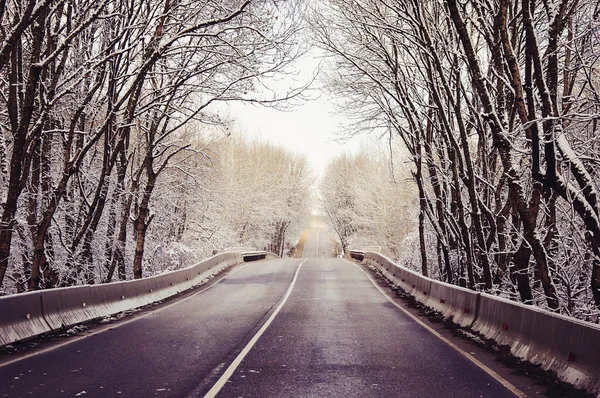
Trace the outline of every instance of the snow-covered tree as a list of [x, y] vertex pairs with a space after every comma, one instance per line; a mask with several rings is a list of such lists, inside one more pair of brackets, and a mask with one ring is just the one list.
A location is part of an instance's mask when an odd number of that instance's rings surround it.
[[323, 210], [341, 242], [344, 253], [349, 247], [372, 246], [381, 246], [384, 253], [398, 260], [405, 249], [404, 240], [409, 232], [414, 228], [415, 212], [415, 188], [410, 173], [400, 158], [393, 162], [386, 149], [370, 146], [355, 154], [345, 154], [333, 159], [328, 165], [319, 185], [319, 198]]
[[[316, 41], [330, 55], [326, 86], [343, 100], [339, 110], [348, 113], [345, 135], [373, 132], [402, 142], [411, 155], [419, 202], [419, 237], [421, 270], [425, 275], [437, 265], [435, 274], [452, 283], [488, 291], [586, 319], [597, 319], [600, 307], [599, 206], [598, 153], [598, 23], [596, 3], [566, 0], [546, 1], [530, 0], [487, 2], [468, 0], [387, 2], [378, 0], [330, 1], [318, 4], [310, 19]], [[435, 236], [433, 248], [427, 246]]]
[[[114, 0], [88, 1], [60, 1], [8, 0], [0, 5], [0, 91], [0, 206], [0, 285], [11, 292], [13, 284], [17, 291], [111, 280], [114, 274], [121, 279], [128, 277], [130, 264], [135, 278], [143, 276], [148, 231], [159, 209], [152, 209], [153, 198], [165, 173], [192, 148], [181, 130], [192, 123], [223, 124], [213, 106], [215, 102], [233, 100], [261, 101], [253, 92], [260, 79], [281, 74], [303, 49], [297, 42], [299, 23], [298, 1], [201, 0], [190, 2], [159, 0], [125, 2]], [[270, 103], [283, 98], [272, 97]]]

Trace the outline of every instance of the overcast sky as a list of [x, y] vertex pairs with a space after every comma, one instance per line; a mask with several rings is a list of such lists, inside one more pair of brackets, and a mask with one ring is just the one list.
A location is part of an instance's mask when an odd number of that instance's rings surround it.
[[332, 104], [322, 99], [308, 101], [290, 111], [285, 111], [244, 103], [237, 103], [230, 105], [230, 116], [237, 120], [238, 129], [245, 135], [249, 137], [258, 137], [276, 144], [306, 155], [311, 166], [317, 174], [321, 174], [331, 158], [345, 151], [354, 151], [358, 146], [358, 140], [354, 139], [344, 144], [337, 142], [334, 134], [337, 128]]
[[[338, 129], [338, 123], [332, 101], [327, 99], [319, 90], [317, 80], [306, 95], [314, 99], [295, 104], [289, 111], [283, 111], [250, 103], [234, 102], [226, 105], [228, 116], [236, 121], [237, 129], [247, 137], [258, 137], [307, 156], [310, 165], [317, 175], [322, 174], [329, 160], [341, 153], [355, 151], [359, 145], [359, 139], [354, 139], [346, 143], [337, 142], [335, 134]], [[279, 89], [279, 97], [293, 88], [301, 87], [313, 78], [320, 63], [318, 50], [312, 49], [309, 53], [297, 60], [289, 76], [280, 76], [277, 81], [268, 81], [264, 83], [273, 89]], [[273, 92], [266, 93], [265, 98], [272, 98]]]

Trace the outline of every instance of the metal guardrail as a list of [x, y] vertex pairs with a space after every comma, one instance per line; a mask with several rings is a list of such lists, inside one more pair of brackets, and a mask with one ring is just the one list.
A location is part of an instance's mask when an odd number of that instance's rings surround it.
[[49, 332], [60, 330], [77, 324], [156, 302], [184, 291], [200, 283], [210, 275], [230, 266], [244, 262], [277, 257], [272, 253], [254, 250], [248, 251], [228, 252], [216, 255], [187, 268], [151, 277], [135, 280], [103, 284], [51, 289], [21, 294], [0, 297], [0, 346], [23, 340]]
[[600, 326], [487, 294], [473, 291], [427, 278], [397, 264], [379, 253], [352, 250], [351, 255], [355, 258], [375, 267], [388, 279], [412, 295], [421, 303], [438, 311], [454, 322], [464, 327], [468, 327], [501, 345], [509, 346], [512, 354], [519, 358], [540, 365], [543, 369], [554, 371], [560, 379], [577, 387], [585, 389], [600, 396]]

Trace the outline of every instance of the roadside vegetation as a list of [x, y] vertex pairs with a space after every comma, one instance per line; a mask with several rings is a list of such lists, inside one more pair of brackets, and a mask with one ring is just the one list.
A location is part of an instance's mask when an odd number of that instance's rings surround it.
[[[295, 97], [301, 89], [279, 96], [265, 88], [265, 81], [286, 72], [289, 65], [305, 50], [296, 38], [300, 29], [300, 14], [295, 1], [197, 1], [41, 0], [6, 0], [0, 4], [0, 294], [133, 278], [188, 264], [192, 259], [232, 245], [249, 244], [281, 251], [292, 220], [301, 209], [296, 190], [286, 196], [264, 187], [296, 183], [298, 189], [305, 189], [297, 174], [305, 165], [305, 160], [264, 144], [252, 143], [246, 153], [237, 148], [244, 143], [236, 137], [224, 140], [228, 133], [215, 105], [227, 101], [275, 102]], [[223, 131], [215, 142], [202, 141], [205, 130]], [[276, 157], [275, 174], [263, 175], [270, 155]], [[192, 242], [187, 236], [192, 229], [199, 233]], [[270, 95], [256, 96], [257, 87]]]
[[[362, 236], [374, 244], [380, 242], [385, 254], [402, 259], [382, 233], [386, 228], [369, 229], [363, 215], [381, 213], [380, 195], [374, 190], [371, 203], [361, 196], [373, 186], [382, 190], [413, 189], [413, 199], [399, 193], [394, 196], [396, 212], [404, 213], [403, 204], [412, 204], [418, 222], [407, 236], [416, 236], [412, 257], [402, 262], [428, 276], [473, 289], [489, 292], [597, 323], [600, 315], [600, 206], [598, 199], [600, 160], [600, 139], [598, 123], [600, 104], [599, 46], [599, 10], [597, 1], [558, 0], [434, 1], [331, 0], [317, 4], [311, 18], [312, 31], [328, 62], [324, 83], [331, 94], [343, 99], [339, 110], [346, 115], [345, 136], [371, 133], [401, 143], [410, 165], [411, 182], [387, 178], [387, 182], [362, 173], [361, 169], [385, 170], [365, 154], [334, 160], [328, 172], [338, 176], [346, 164], [353, 164], [357, 173], [348, 172], [344, 180], [329, 178], [322, 183], [324, 206], [341, 209], [331, 217], [345, 247], [353, 241], [346, 236]], [[337, 192], [347, 196], [330, 196], [326, 190], [338, 183]]]

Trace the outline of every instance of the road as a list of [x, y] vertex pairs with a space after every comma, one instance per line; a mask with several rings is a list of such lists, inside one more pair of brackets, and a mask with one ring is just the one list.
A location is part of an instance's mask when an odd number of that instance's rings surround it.
[[508, 397], [515, 396], [498, 381], [427, 330], [387, 300], [359, 267], [343, 259], [332, 258], [328, 235], [321, 230], [311, 230], [301, 259], [281, 259], [253, 262], [236, 268], [220, 281], [206, 290], [132, 320], [115, 324], [111, 328], [22, 359], [0, 365], [0, 396], [17, 397], [115, 397], [200, 397], [205, 396], [236, 397]]
[[319, 227], [317, 226], [310, 230], [310, 232], [307, 237], [303, 252], [301, 257], [305, 259], [310, 258], [330, 258], [333, 256], [332, 252], [332, 248], [330, 244], [329, 236], [325, 227]]

